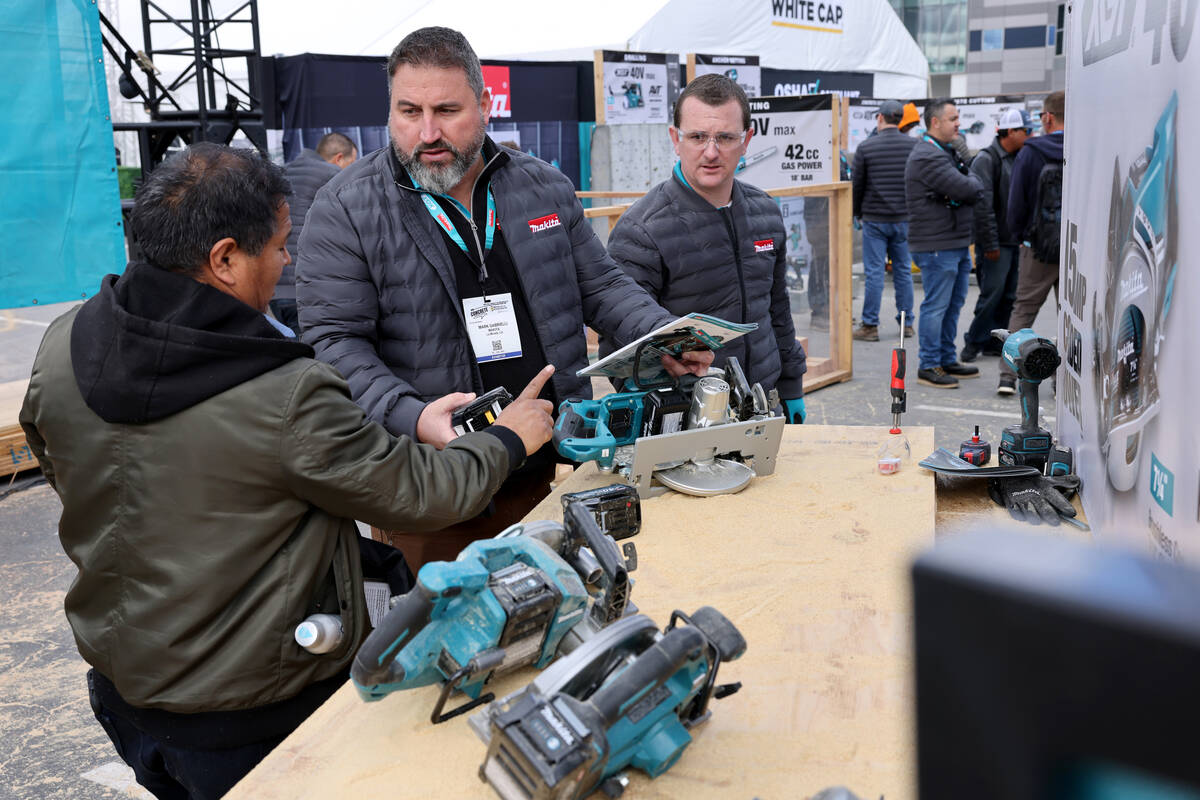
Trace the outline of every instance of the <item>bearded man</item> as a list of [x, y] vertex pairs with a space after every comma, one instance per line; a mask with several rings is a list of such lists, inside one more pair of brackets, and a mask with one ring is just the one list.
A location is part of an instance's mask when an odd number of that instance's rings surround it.
[[[301, 236], [296, 293], [303, 338], [347, 379], [353, 397], [370, 418], [391, 431], [442, 448], [455, 437], [450, 414], [478, 393], [505, 386], [514, 397], [548, 362], [556, 368], [541, 396], [557, 405], [566, 398], [591, 397], [590, 383], [574, 374], [587, 364], [585, 323], [621, 346], [674, 319], [612, 261], [588, 224], [568, 178], [543, 161], [496, 145], [485, 133], [492, 102], [476, 54], [460, 32], [433, 26], [408, 34], [393, 51], [388, 62], [390, 146], [366, 156], [331, 180], [316, 196]], [[548, 444], [507, 480], [484, 515], [433, 535], [394, 531], [388, 535], [416, 571], [425, 561], [451, 559], [471, 540], [489, 537], [521, 517], [548, 493], [556, 457]], [[663, 364], [672, 374], [703, 373], [713, 356], [707, 351]]]

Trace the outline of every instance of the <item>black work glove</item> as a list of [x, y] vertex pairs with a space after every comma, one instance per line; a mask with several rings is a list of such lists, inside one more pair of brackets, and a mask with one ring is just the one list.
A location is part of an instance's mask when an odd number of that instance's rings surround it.
[[1007, 508], [1013, 518], [1036, 525], [1042, 522], [1052, 525], [1059, 525], [1059, 516], [1076, 517], [1076, 511], [1067, 498], [1073, 496], [1081, 482], [1077, 475], [1050, 477], [1036, 475], [1027, 477], [993, 478], [988, 481], [988, 495], [998, 504]]

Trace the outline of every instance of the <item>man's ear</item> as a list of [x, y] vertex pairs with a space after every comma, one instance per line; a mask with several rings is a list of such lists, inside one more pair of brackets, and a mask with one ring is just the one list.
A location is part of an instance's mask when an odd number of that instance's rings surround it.
[[235, 261], [240, 255], [240, 251], [236, 242], [232, 237], [226, 237], [215, 243], [210, 250], [207, 266], [214, 279], [224, 285], [231, 287], [236, 284], [236, 272]]
[[489, 120], [491, 115], [492, 105], [492, 96], [489, 89], [485, 87], [480, 97], [480, 109], [485, 125]]
[[674, 126], [670, 126], [668, 130], [670, 138], [673, 144], [675, 154], [680, 157], [680, 136], [678, 131]]

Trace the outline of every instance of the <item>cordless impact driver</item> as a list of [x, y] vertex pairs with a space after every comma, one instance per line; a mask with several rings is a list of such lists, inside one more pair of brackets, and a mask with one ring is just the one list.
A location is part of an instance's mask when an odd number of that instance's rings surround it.
[[1038, 425], [1038, 388], [1041, 382], [1054, 374], [1061, 361], [1056, 345], [1048, 339], [1038, 336], [1032, 329], [1026, 328], [1012, 333], [1002, 330], [993, 331], [993, 335], [1003, 340], [1002, 358], [1017, 375], [1021, 412], [1021, 423], [1004, 428], [998, 450], [1000, 465], [1028, 465], [1044, 470], [1052, 445], [1052, 433]]

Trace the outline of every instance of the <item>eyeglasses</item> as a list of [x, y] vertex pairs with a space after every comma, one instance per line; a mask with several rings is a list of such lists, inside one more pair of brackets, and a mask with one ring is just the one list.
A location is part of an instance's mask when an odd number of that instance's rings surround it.
[[686, 131], [678, 130], [681, 140], [688, 146], [696, 150], [706, 149], [709, 143], [714, 143], [719, 151], [729, 150], [742, 144], [746, 137], [746, 132], [736, 133], [721, 132], [713, 134], [697, 131]]

